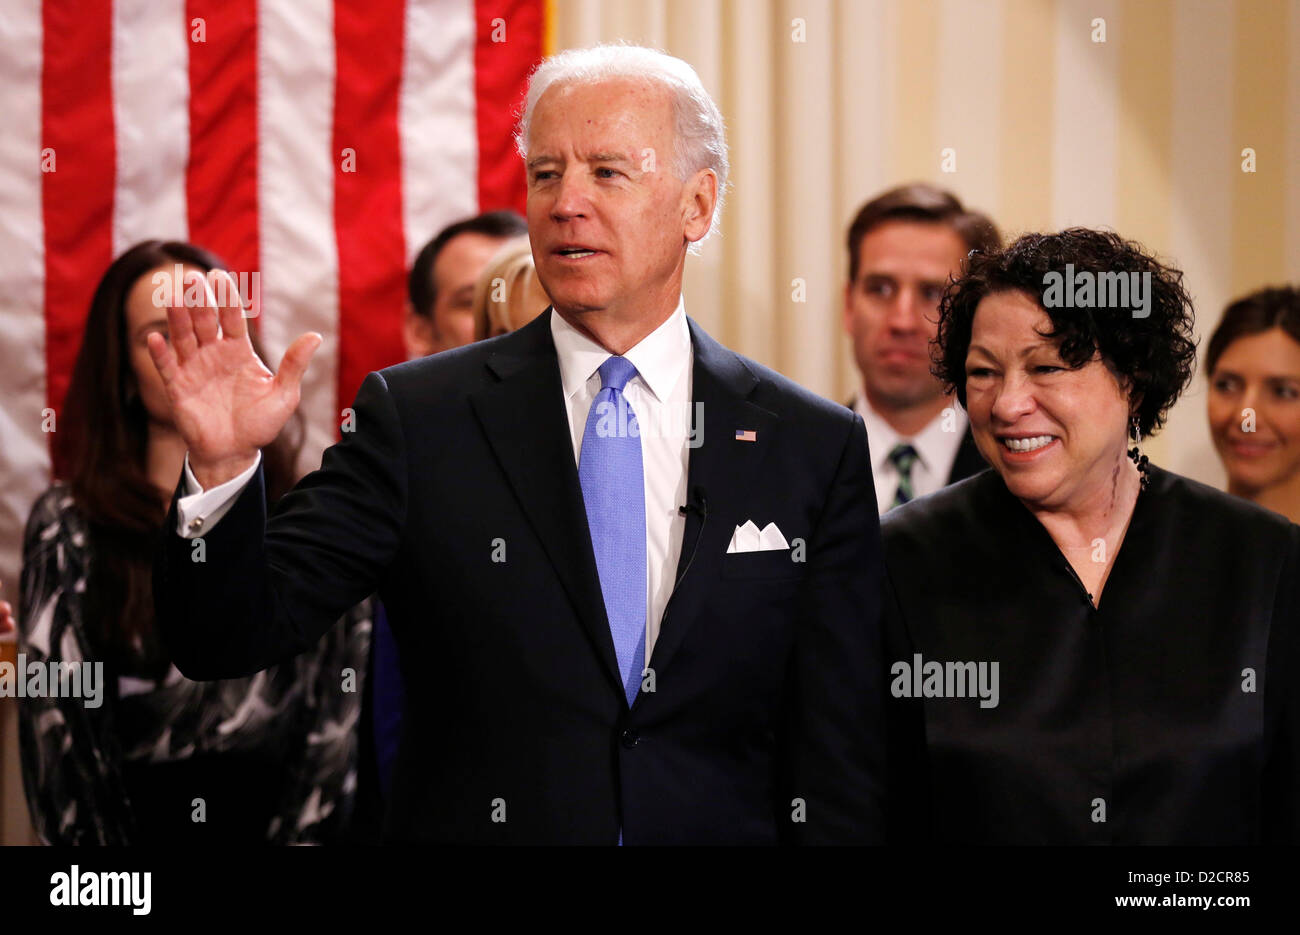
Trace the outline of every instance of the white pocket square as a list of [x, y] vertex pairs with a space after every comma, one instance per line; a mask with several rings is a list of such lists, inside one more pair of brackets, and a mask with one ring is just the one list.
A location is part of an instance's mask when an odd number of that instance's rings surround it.
[[770, 523], [760, 531], [753, 521], [747, 521], [742, 525], [736, 527], [727, 550], [727, 554], [763, 551], [786, 550], [790, 547], [775, 523]]

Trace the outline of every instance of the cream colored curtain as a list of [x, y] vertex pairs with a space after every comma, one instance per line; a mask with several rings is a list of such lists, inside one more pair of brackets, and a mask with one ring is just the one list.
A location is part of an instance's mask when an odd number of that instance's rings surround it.
[[[990, 213], [1005, 233], [1081, 224], [1112, 227], [1183, 266], [1196, 299], [1203, 344], [1229, 298], [1263, 284], [1300, 280], [1300, 0], [628, 0], [553, 0], [553, 45], [565, 48], [621, 39], [661, 48], [693, 64], [727, 120], [733, 172], [721, 233], [688, 261], [685, 290], [688, 312], [721, 341], [835, 400], [848, 397], [857, 380], [838, 318], [847, 265], [843, 234], [856, 209], [872, 194], [905, 180], [924, 179], [951, 189], [971, 206]], [[1198, 375], [1162, 434], [1147, 445], [1154, 461], [1216, 485], [1223, 479], [1205, 429], [1205, 380]], [[1255, 172], [1242, 172], [1243, 148], [1255, 153]]]

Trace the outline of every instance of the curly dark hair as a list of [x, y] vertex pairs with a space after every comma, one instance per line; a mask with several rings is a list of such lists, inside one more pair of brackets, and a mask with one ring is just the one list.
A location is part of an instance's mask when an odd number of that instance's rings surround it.
[[[1182, 284], [1182, 271], [1163, 264], [1139, 244], [1111, 232], [1072, 227], [1054, 234], [1026, 233], [1004, 249], [989, 253], [972, 252], [965, 262], [961, 274], [951, 282], [940, 305], [938, 331], [933, 356], [933, 373], [966, 405], [966, 361], [976, 309], [985, 296], [1015, 290], [1032, 298], [1051, 320], [1052, 330], [1042, 336], [1058, 341], [1058, 351], [1064, 363], [1076, 369], [1097, 356], [1120, 378], [1129, 381], [1129, 399], [1142, 436], [1151, 435], [1164, 424], [1168, 412], [1190, 380], [1195, 368], [1196, 345], [1193, 336], [1194, 313], [1191, 299]], [[1136, 316], [1132, 305], [1115, 304], [1086, 307], [1046, 307], [1045, 292], [1049, 272], [1064, 276], [1069, 263], [1076, 274], [1151, 273], [1149, 303], [1145, 317]]]

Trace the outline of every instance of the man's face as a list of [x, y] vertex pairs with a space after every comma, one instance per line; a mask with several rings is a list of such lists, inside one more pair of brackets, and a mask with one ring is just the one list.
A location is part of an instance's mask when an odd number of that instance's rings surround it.
[[651, 82], [621, 78], [592, 83], [570, 83], [549, 88], [535, 105], [528, 140], [528, 224], [536, 270], [557, 309], [577, 318], [600, 310], [629, 321], [677, 302], [687, 242], [703, 238], [710, 223], [712, 200], [706, 217], [692, 193], [704, 172], [694, 174], [689, 187], [675, 176], [672, 165], [674, 139], [673, 116], [668, 91]]
[[492, 257], [505, 243], [504, 239], [476, 233], [463, 233], [448, 241], [439, 253], [432, 270], [432, 276], [436, 297], [432, 315], [433, 324], [432, 335], [434, 346], [428, 354], [472, 343], [474, 339], [474, 325], [472, 304], [475, 282]]
[[857, 279], [846, 287], [844, 306], [844, 326], [853, 341], [856, 362], [872, 405], [889, 409], [907, 409], [941, 398], [941, 384], [931, 375], [929, 342], [937, 335], [937, 307], [950, 276], [957, 273], [967, 250], [964, 240], [948, 226], [936, 223], [896, 220], [883, 223], [869, 231], [859, 243]]

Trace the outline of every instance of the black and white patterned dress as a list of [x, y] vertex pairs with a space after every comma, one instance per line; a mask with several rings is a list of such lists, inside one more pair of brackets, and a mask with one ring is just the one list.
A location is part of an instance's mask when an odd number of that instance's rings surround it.
[[[356, 785], [357, 731], [371, 627], [371, 602], [354, 607], [313, 651], [247, 678], [208, 682], [189, 681], [173, 667], [161, 681], [130, 676], [106, 666], [102, 705], [90, 708], [81, 698], [21, 698], [19, 724], [24, 784], [32, 820], [41, 839], [50, 844], [123, 844], [166, 841], [264, 841], [277, 844], [321, 843], [342, 833]], [[18, 649], [28, 663], [97, 661], [84, 599], [93, 556], [86, 523], [66, 486], [56, 484], [44, 493], [31, 510], [24, 538]]]

